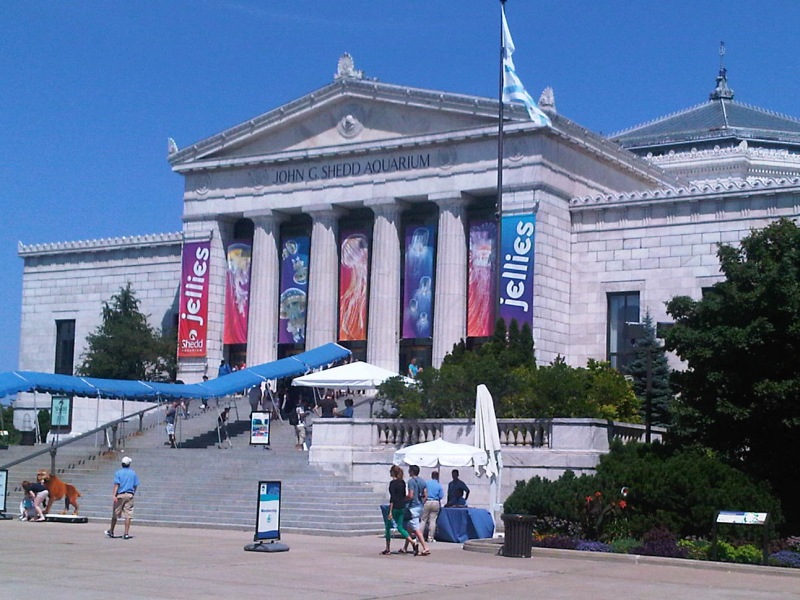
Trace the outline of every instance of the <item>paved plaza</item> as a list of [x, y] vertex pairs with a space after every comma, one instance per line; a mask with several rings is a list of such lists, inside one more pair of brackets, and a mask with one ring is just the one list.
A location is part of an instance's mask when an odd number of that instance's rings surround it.
[[[291, 551], [282, 553], [245, 552], [243, 547], [252, 541], [252, 532], [151, 527], [132, 526], [133, 540], [104, 538], [105, 522], [94, 521], [87, 524], [27, 523], [16, 521], [0, 521], [0, 598], [109, 599], [225, 599], [268, 597], [284, 600], [321, 598], [328, 599], [405, 598], [468, 599], [519, 598], [615, 600], [626, 599], [746, 599], [750, 600], [800, 598], [800, 570], [734, 566], [623, 557], [597, 556], [581, 553], [579, 558], [568, 558], [562, 553], [534, 549], [534, 558], [516, 559], [463, 550], [460, 544], [435, 543], [430, 557], [380, 556], [384, 541], [376, 536], [349, 538], [287, 534], [282, 538]], [[393, 551], [402, 546], [395, 540]]]

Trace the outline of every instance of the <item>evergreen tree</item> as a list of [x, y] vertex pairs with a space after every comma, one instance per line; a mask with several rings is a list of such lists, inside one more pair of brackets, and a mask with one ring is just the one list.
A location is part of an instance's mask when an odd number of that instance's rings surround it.
[[646, 420], [647, 374], [649, 361], [651, 370], [651, 383], [650, 400], [651, 424], [665, 426], [669, 425], [671, 420], [671, 407], [673, 396], [670, 380], [671, 370], [669, 366], [665, 349], [656, 337], [656, 329], [649, 311], [645, 315], [643, 322], [644, 328], [643, 336], [635, 342], [634, 351], [634, 358], [628, 368], [628, 373], [633, 379], [633, 390], [642, 403], [642, 419]]
[[686, 362], [687, 369], [674, 375], [681, 394], [675, 405], [675, 433], [680, 443], [705, 445], [753, 476], [768, 480], [783, 504], [791, 533], [800, 529], [800, 511], [795, 510], [797, 481], [800, 476], [800, 453], [796, 450], [800, 429], [800, 271], [800, 228], [790, 220], [782, 219], [744, 238], [738, 247], [722, 245], [717, 252], [725, 280], [716, 284], [699, 300], [683, 297], [672, 298], [666, 310], [677, 320], [666, 336], [666, 345]]
[[132, 287], [129, 283], [103, 305], [102, 323], [95, 331], [87, 336], [87, 350], [82, 356], [82, 363], [77, 370], [77, 375], [102, 378], [132, 380], [168, 381], [174, 379], [176, 367], [176, 345], [173, 331], [163, 335], [149, 326], [146, 316], [140, 313], [139, 302]]

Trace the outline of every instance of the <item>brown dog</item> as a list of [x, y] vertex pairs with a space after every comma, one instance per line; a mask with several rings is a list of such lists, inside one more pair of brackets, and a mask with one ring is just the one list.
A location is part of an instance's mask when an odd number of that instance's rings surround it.
[[49, 495], [46, 508], [43, 513], [48, 514], [53, 503], [63, 498], [65, 501], [65, 508], [60, 514], [67, 514], [71, 504], [74, 508], [73, 515], [78, 515], [78, 505], [77, 498], [81, 495], [73, 485], [64, 482], [55, 475], [46, 470], [40, 470], [37, 474], [37, 480], [41, 482], [48, 490]]

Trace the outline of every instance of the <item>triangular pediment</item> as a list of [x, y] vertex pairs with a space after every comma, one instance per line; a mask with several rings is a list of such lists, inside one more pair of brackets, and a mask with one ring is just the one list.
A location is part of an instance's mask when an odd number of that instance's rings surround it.
[[497, 102], [483, 98], [403, 87], [362, 80], [342, 80], [244, 123], [171, 154], [169, 158], [174, 167], [201, 161], [248, 159], [333, 147], [340, 148], [352, 144], [372, 144], [402, 138], [434, 135], [485, 127], [497, 122]]

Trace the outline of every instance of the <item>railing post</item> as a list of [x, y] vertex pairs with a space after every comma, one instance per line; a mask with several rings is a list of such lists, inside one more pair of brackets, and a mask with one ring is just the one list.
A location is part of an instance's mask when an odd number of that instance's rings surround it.
[[51, 460], [51, 466], [50, 473], [55, 475], [56, 471], [56, 460], [57, 448], [53, 442], [51, 442], [50, 452]]

